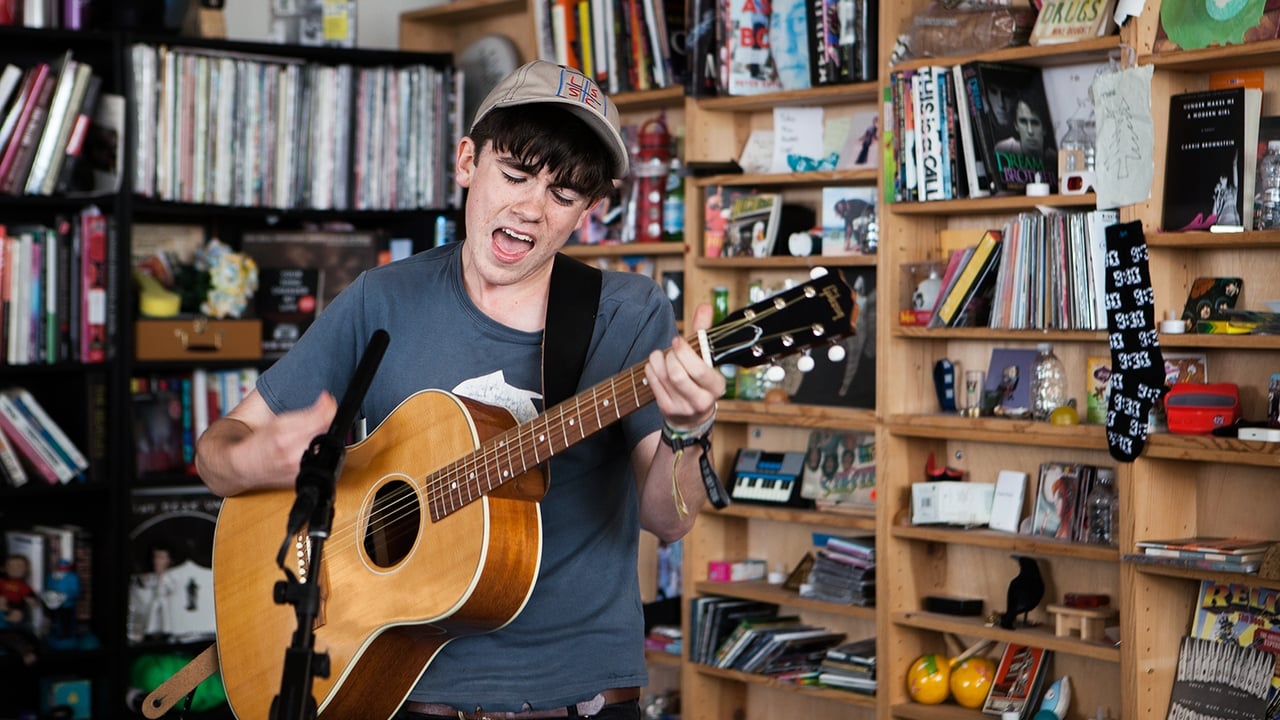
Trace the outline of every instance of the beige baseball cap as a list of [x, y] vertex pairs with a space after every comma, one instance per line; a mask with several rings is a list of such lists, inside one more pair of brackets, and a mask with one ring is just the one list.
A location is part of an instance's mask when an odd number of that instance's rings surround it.
[[472, 127], [492, 109], [538, 103], [557, 103], [563, 105], [583, 120], [598, 135], [610, 152], [612, 178], [624, 179], [629, 171], [629, 151], [620, 133], [620, 122], [618, 110], [596, 83], [577, 70], [542, 60], [535, 60], [522, 66], [506, 77], [489, 93], [476, 111]]

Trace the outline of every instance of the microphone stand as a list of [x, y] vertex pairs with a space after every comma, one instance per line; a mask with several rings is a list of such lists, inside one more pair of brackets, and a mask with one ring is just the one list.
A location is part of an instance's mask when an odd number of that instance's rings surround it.
[[[316, 717], [316, 703], [311, 693], [314, 677], [329, 677], [329, 655], [315, 652], [314, 622], [319, 612], [320, 594], [318, 578], [324, 543], [331, 530], [337, 481], [345, 455], [345, 437], [355, 418], [389, 341], [389, 334], [380, 328], [373, 333], [328, 431], [313, 440], [302, 458], [296, 482], [296, 499], [289, 516], [288, 531], [276, 559], [287, 579], [274, 584], [273, 594], [276, 604], [294, 604], [298, 625], [285, 652], [280, 692], [272, 701], [270, 713], [272, 720], [302, 720]], [[300, 580], [286, 567], [285, 560], [293, 538], [305, 525], [309, 531], [310, 551], [304, 580]]]

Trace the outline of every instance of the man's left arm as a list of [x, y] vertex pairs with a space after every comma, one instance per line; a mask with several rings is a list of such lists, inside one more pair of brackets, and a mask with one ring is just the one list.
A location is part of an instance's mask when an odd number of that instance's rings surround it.
[[[700, 444], [675, 449], [685, 444], [679, 440], [695, 440], [709, 433], [715, 418], [716, 402], [725, 392], [725, 379], [720, 371], [704, 360], [698, 349], [682, 338], [676, 337], [669, 350], [652, 352], [645, 368], [646, 379], [652, 389], [663, 420], [663, 429], [644, 438], [631, 452], [639, 488], [641, 526], [666, 542], [677, 540], [689, 531], [706, 499], [706, 492], [699, 459], [705, 451]], [[696, 331], [710, 327], [711, 306], [704, 304], [697, 307], [692, 328]]]

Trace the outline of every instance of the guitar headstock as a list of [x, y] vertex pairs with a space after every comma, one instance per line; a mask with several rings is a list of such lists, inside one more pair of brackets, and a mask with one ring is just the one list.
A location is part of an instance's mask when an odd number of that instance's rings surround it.
[[818, 346], [829, 345], [853, 334], [857, 313], [852, 291], [837, 273], [829, 273], [783, 291], [750, 306], [732, 312], [719, 324], [709, 329], [706, 335], [714, 365], [732, 364], [747, 367], [766, 364], [778, 358]]

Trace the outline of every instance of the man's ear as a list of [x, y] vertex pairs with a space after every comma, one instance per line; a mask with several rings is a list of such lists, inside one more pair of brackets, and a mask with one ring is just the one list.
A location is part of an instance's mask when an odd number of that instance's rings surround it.
[[477, 153], [474, 141], [468, 136], [464, 136], [458, 143], [455, 161], [455, 179], [458, 185], [465, 188], [469, 188], [476, 170]]

